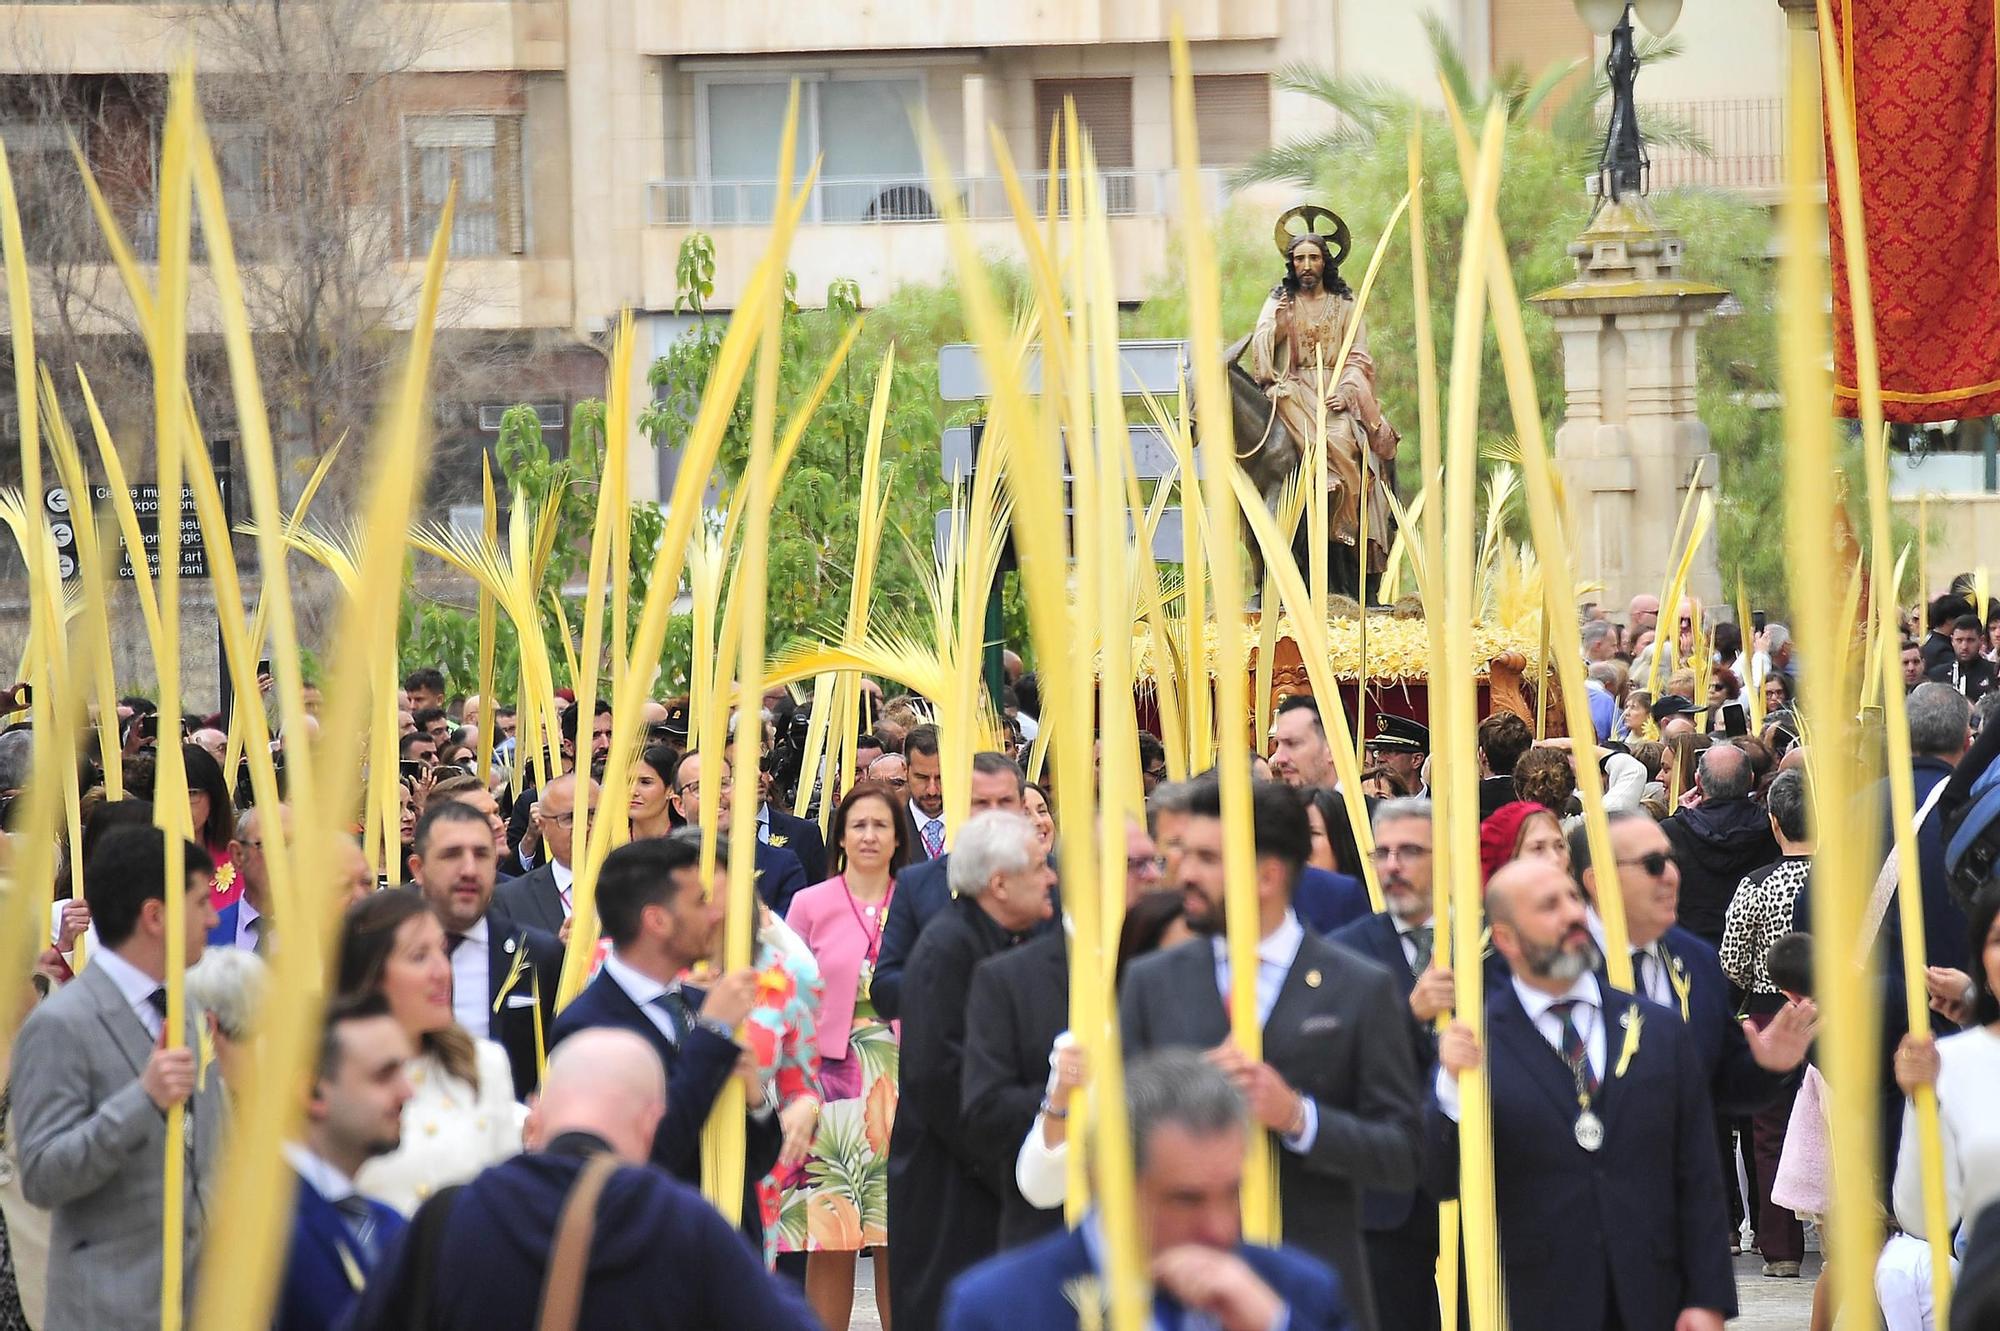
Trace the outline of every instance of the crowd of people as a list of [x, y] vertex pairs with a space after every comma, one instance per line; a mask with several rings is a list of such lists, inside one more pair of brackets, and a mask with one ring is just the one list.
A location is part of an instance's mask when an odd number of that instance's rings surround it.
[[[846, 1330], [860, 1287], [899, 1331], [1105, 1326], [1109, 1235], [1095, 1211], [1070, 1228], [1063, 1212], [1100, 1042], [1072, 1030], [1058, 839], [1122, 837], [1127, 867], [1114, 976], [1141, 1241], [1162, 1327], [1427, 1331], [1443, 1323], [1438, 1256], [1459, 1256], [1438, 1208], [1459, 1193], [1459, 1078], [1483, 1066], [1492, 1119], [1501, 1288], [1517, 1328], [1717, 1331], [1737, 1310], [1735, 1254], [1758, 1253], [1762, 1279], [1799, 1279], [1830, 1212], [1828, 1088], [1814, 1065], [1812, 795], [1785, 627], [1702, 626], [1696, 605], [1662, 636], [1657, 598], [1638, 597], [1618, 623], [1588, 606], [1582, 625], [1595, 739], [1537, 739], [1530, 720], [1496, 710], [1476, 732], [1485, 954], [1453, 958], [1438, 907], [1430, 731], [1412, 715], [1373, 715], [1362, 770], [1368, 828], [1353, 825], [1318, 702], [1284, 698], [1253, 763], [1256, 1056], [1233, 1041], [1224, 804], [1215, 772], [1171, 782], [1160, 742], [1142, 735], [1135, 778], [1146, 812], [1122, 828], [1064, 826], [1055, 791], [1028, 775], [1040, 693], [1008, 654], [1004, 744], [951, 773], [925, 699], [870, 691], [855, 770], [843, 788], [804, 768], [805, 711], [784, 689], [765, 695], [761, 770], [739, 773], [718, 745], [690, 746], [687, 700], [649, 702], [624, 788], [604, 789], [613, 715], [559, 698], [562, 771], [522, 788], [513, 709], [418, 669], [399, 704], [402, 860], [390, 885], [351, 836], [338, 845], [347, 898], [299, 1134], [285, 1149], [298, 1191], [274, 1325], [286, 1330], [671, 1325]], [[180, 1106], [189, 1296], [237, 1098], [254, 1075], [266, 966], [295, 926], [274, 901], [263, 836], [308, 811], [258, 805], [225, 768], [225, 718], [162, 718], [138, 697], [120, 706], [122, 799], [91, 786], [52, 893], [51, 933], [6, 1079], [0, 1218], [0, 1330], [109, 1331], [158, 1325], [168, 1110]], [[1934, 1327], [1915, 1128], [1902, 1107], [1923, 1084], [1938, 1091], [1960, 1286], [1953, 1328], [2000, 1322], [2000, 886], [1984, 881], [2000, 847], [1994, 652], [2000, 614], [1957, 586], [1904, 648], [1931, 1029], [1906, 1031], [1900, 970], [1882, 965], [1881, 1200], [1893, 1223], [1877, 1269], [1878, 1316], [1894, 1331]], [[585, 820], [624, 800], [631, 836], [600, 864], [593, 899], [602, 944], [587, 986], [557, 1010]], [[756, 944], [749, 967], [722, 965], [729, 827], [755, 819]], [[181, 742], [194, 835], [174, 884], [152, 805], [158, 744]], [[1283, 1246], [1246, 1244], [1240, 1214], [1249, 1133], [1269, 1139]], [[718, 1210], [699, 1191], [731, 1086], [741, 1088], [742, 1194]], [[184, 894], [187, 1030], [164, 1040], [170, 891]], [[1577, 794], [1576, 763], [1599, 767], [1614, 863], [1593, 861]], [[1599, 904], [1616, 893], [1632, 953], [1631, 991], [1613, 986]], [[0, 789], [26, 785], [34, 732], [0, 734]], [[1483, 976], [1483, 1021], [1458, 1011], [1455, 973]], [[1876, 952], [1899, 956], [1899, 911], [1885, 910]], [[703, 804], [714, 810], [718, 864], [703, 867]], [[1811, 1327], [1836, 1317], [1822, 1268]], [[1871, 794], [1890, 846], [1887, 787]]]

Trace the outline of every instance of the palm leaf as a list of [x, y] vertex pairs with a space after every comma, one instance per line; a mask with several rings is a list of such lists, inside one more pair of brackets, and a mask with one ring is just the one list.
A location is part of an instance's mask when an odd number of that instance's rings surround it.
[[1339, 75], [1322, 65], [1305, 62], [1294, 62], [1281, 67], [1272, 76], [1276, 88], [1309, 96], [1339, 111], [1371, 136], [1386, 128], [1393, 117], [1408, 104], [1407, 96], [1386, 82], [1366, 76]]

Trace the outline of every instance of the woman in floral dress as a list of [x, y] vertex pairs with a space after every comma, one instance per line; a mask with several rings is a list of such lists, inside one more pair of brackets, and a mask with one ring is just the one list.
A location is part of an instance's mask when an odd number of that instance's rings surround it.
[[801, 1186], [787, 1192], [780, 1210], [779, 1248], [808, 1251], [806, 1294], [827, 1331], [846, 1331], [851, 1318], [856, 1257], [865, 1249], [873, 1253], [876, 1297], [884, 1328], [889, 1328], [887, 1201], [887, 1167], [898, 1085], [898, 1042], [894, 1026], [877, 1015], [868, 994], [898, 871], [908, 860], [916, 837], [901, 797], [883, 782], [861, 782], [848, 792], [830, 821], [828, 843], [833, 877], [796, 893], [786, 919], [817, 960], [826, 985], [821, 1024], [821, 1082], [827, 1096]]
[[817, 1023], [824, 989], [819, 967], [810, 950], [783, 921], [761, 903], [757, 954], [758, 996], [744, 1027], [744, 1043], [756, 1063], [760, 1080], [776, 1088], [784, 1142], [777, 1165], [756, 1185], [768, 1267], [773, 1266], [780, 1247], [780, 1212], [787, 1185], [799, 1181], [819, 1116], [822, 1098]]

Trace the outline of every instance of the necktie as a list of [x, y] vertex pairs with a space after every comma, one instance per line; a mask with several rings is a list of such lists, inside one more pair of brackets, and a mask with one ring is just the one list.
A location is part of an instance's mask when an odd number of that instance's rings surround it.
[[377, 1255], [375, 1245], [377, 1222], [374, 1212], [367, 1200], [358, 1194], [350, 1194], [332, 1203], [354, 1239], [364, 1265], [372, 1266]]
[[927, 858], [936, 859], [942, 854], [944, 847], [944, 826], [941, 819], [932, 819], [926, 823], [922, 833], [922, 837], [926, 850]]
[[460, 945], [466, 941], [466, 937], [463, 933], [446, 932], [444, 949], [448, 959], [453, 955]]
[[1599, 1085], [1599, 1079], [1590, 1062], [1586, 1043], [1574, 1018], [1576, 1009], [1587, 1006], [1581, 999], [1562, 999], [1551, 1005], [1551, 1010], [1558, 1015], [1560, 1024], [1560, 1053], [1588, 1093], [1595, 1094]]
[[1652, 969], [1655, 960], [1646, 949], [1634, 947], [1632, 951], [1632, 960], [1636, 991], [1642, 996], [1649, 998], [1653, 997], [1652, 979]]
[[167, 993], [165, 987], [156, 987], [147, 997], [147, 1004], [158, 1014], [163, 1029], [167, 1013]]
[[1431, 923], [1414, 926], [1409, 935], [1414, 945], [1414, 957], [1411, 964], [1413, 974], [1420, 977], [1429, 968], [1434, 952], [1434, 928]]
[[681, 989], [677, 986], [668, 989], [650, 1001], [650, 1005], [655, 1006], [667, 1014], [672, 1030], [671, 1041], [677, 1049], [684, 1044], [691, 1022], [691, 1013]]

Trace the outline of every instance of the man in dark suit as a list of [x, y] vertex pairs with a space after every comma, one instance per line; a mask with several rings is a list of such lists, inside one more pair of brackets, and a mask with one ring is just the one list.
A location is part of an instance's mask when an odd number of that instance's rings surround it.
[[1323, 937], [1369, 916], [1372, 912], [1365, 884], [1358, 878], [1306, 864], [1301, 868], [1293, 899], [1293, 908], [1303, 926]]
[[[1436, 1045], [1432, 1022], [1454, 1004], [1452, 972], [1435, 964], [1432, 883], [1432, 803], [1422, 798], [1387, 800], [1377, 806], [1373, 823], [1378, 880], [1388, 909], [1329, 935], [1330, 941], [1365, 956], [1390, 972], [1409, 1011], [1408, 1028], [1415, 1067], [1427, 1078], [1435, 1063]], [[1364, 1242], [1381, 1331], [1433, 1331], [1441, 1323], [1434, 1274], [1439, 1241], [1437, 1198], [1420, 1184], [1414, 1188], [1365, 1192], [1362, 1205]]]
[[[549, 782], [539, 793], [533, 822], [548, 858], [537, 869], [497, 885], [493, 910], [518, 922], [560, 937], [572, 911], [573, 853], [576, 777], [567, 773]], [[596, 816], [598, 788], [594, 781], [588, 783], [590, 817]]]
[[1408, 1009], [1387, 970], [1304, 931], [1291, 907], [1293, 889], [1310, 847], [1307, 823], [1297, 794], [1277, 783], [1258, 783], [1252, 791], [1259, 923], [1257, 1001], [1263, 1032], [1263, 1062], [1251, 1062], [1231, 1041], [1224, 995], [1230, 992], [1224, 900], [1223, 828], [1219, 785], [1206, 779], [1193, 792], [1180, 869], [1189, 923], [1201, 937], [1131, 964], [1120, 997], [1121, 1023], [1129, 1052], [1179, 1046], [1205, 1050], [1236, 1079], [1278, 1157], [1283, 1232], [1288, 1241], [1336, 1267], [1357, 1327], [1372, 1331], [1377, 1322], [1360, 1232], [1361, 1189], [1409, 1190], [1418, 1178], [1420, 1133], [1417, 1074], [1407, 1029]]
[[758, 841], [771, 847], [789, 850], [799, 860], [807, 886], [824, 881], [828, 877], [825, 844], [818, 825], [813, 819], [796, 817], [767, 799], [760, 808]]
[[971, 980], [979, 962], [1017, 943], [1052, 914], [1049, 890], [1054, 880], [1031, 822], [1019, 812], [995, 810], [973, 816], [959, 830], [949, 873], [955, 896], [919, 941], [907, 968], [901, 1052], [901, 1083], [887, 1169], [892, 1322], [904, 1327], [934, 1327], [946, 1287], [958, 1274], [995, 1251], [1004, 1176], [995, 1177], [998, 1150], [977, 1138], [962, 1113], [962, 1070]]
[[[1510, 972], [1486, 997], [1488, 1086], [1496, 1151], [1493, 1162], [1503, 1283], [1513, 1324], [1548, 1331], [1720, 1331], [1737, 1306], [1710, 1104], [1689, 1031], [1666, 1010], [1605, 985], [1596, 972], [1602, 956], [1590, 938], [1584, 905], [1567, 873], [1546, 859], [1521, 859], [1497, 871], [1486, 890], [1493, 945]], [[1456, 1195], [1458, 1167], [1457, 1077], [1483, 1060], [1480, 1041], [1469, 1025], [1454, 1022], [1440, 1042], [1441, 1067], [1429, 1113], [1433, 1183], [1441, 1195]]]
[[[701, 1132], [722, 1090], [745, 1056], [734, 1035], [755, 1003], [755, 972], [748, 967], [722, 976], [704, 991], [682, 982], [683, 972], [711, 954], [723, 919], [722, 895], [704, 901], [698, 845], [674, 837], [631, 842], [610, 852], [600, 870], [595, 903], [612, 950], [594, 981], [557, 1017], [551, 1039], [552, 1048], [583, 1030], [613, 1026], [644, 1036], [666, 1070], [671, 1092], [666, 1118], [650, 1142], [650, 1160], [684, 1182], [700, 1184]], [[761, 1258], [764, 1246], [754, 1184], [776, 1163], [782, 1134], [763, 1087], [747, 1094], [745, 1180], [740, 1225]], [[719, 845], [717, 874], [725, 874], [726, 851]]]
[[430, 806], [416, 825], [409, 865], [411, 880], [443, 922], [453, 978], [453, 1019], [471, 1035], [499, 1043], [508, 1055], [517, 1099], [525, 1100], [538, 1081], [542, 1033], [550, 1029], [564, 952], [555, 936], [492, 912], [496, 855], [491, 827], [485, 815], [471, 805], [449, 799]]
[[[1810, 1001], [1790, 1001], [1764, 1024], [1737, 1019], [1730, 989], [1714, 948], [1675, 922], [1681, 879], [1671, 843], [1650, 816], [1640, 811], [1609, 811], [1610, 831], [1632, 959], [1635, 993], [1674, 1012], [1686, 1026], [1715, 1107], [1727, 1122], [1756, 1113], [1784, 1096], [1809, 1050], [1816, 1026], [1816, 1009]], [[1796, 1277], [1803, 1257], [1803, 1233], [1796, 1216], [1768, 1202], [1767, 1181], [1759, 1187], [1758, 1214], [1753, 1215], [1766, 1275]], [[1571, 866], [1593, 907], [1599, 901], [1600, 878], [1591, 864], [1586, 832], [1580, 825], [1571, 835]], [[1603, 926], [1594, 907], [1588, 919], [1595, 943], [1603, 950]], [[1724, 1188], [1734, 1188], [1733, 1162], [1724, 1163]], [[1720, 1141], [1731, 1142], [1730, 1129], [1724, 1128]]]
[[[1156, 1297], [1151, 1325], [1177, 1328], [1198, 1317], [1204, 1325], [1243, 1331], [1333, 1331], [1350, 1327], [1339, 1281], [1322, 1263], [1296, 1249], [1255, 1247], [1240, 1240], [1240, 1198], [1246, 1129], [1244, 1101], [1223, 1073], [1193, 1051], [1168, 1050], [1137, 1060], [1126, 1071], [1126, 1094], [1136, 1170], [1133, 1208]], [[1104, 1326], [1102, 1218], [1092, 1214], [1080, 1229], [1055, 1235], [984, 1263], [957, 1280], [950, 1293], [942, 1326], [948, 1331], [1072, 1331], [1082, 1325]]]
[[1039, 1130], [1043, 1112], [1067, 1115], [1067, 1107], [1047, 1104], [1051, 1054], [1056, 1039], [1069, 1025], [1069, 971], [1066, 934], [1059, 928], [981, 962], [974, 972], [966, 1006], [962, 1104], [962, 1118], [968, 1139], [991, 1154], [984, 1173], [999, 1181], [1001, 1208], [998, 1237], [1001, 1249], [1018, 1247], [1062, 1228], [1063, 1211], [1039, 1209], [1022, 1196], [1015, 1179], [1015, 1160], [1025, 1136]]
[[[901, 999], [905, 967], [921, 934], [949, 903], [952, 895], [948, 882], [948, 854], [913, 862], [897, 875], [896, 886], [884, 924], [871, 993], [878, 1012], [888, 1020], [902, 1017]], [[970, 783], [969, 817], [990, 810], [1022, 811], [1026, 780], [1017, 764], [997, 751], [974, 754]]]
[[[754, 850], [755, 882], [759, 896], [781, 920], [787, 914], [792, 897], [809, 883], [797, 856], [784, 847], [757, 841]], [[683, 826], [698, 826], [701, 813], [700, 787], [705, 763], [702, 753], [690, 752], [683, 757], [674, 775], [674, 804]], [[718, 760], [723, 785], [716, 815], [718, 843], [727, 843], [736, 801], [732, 764], [725, 758]]]
[[406, 1223], [395, 1209], [358, 1193], [352, 1180], [368, 1160], [396, 1149], [400, 1142], [402, 1108], [413, 1092], [404, 1070], [414, 1048], [379, 994], [334, 1005], [326, 1014], [318, 1061], [300, 1140], [285, 1150], [298, 1179], [292, 1236], [273, 1331], [328, 1331], [339, 1326], [371, 1274], [400, 1237]]
[[541, 1321], [565, 1210], [584, 1188], [601, 1188], [587, 1212], [593, 1224], [574, 1272], [579, 1291], [572, 1326], [596, 1328], [673, 1325], [807, 1331], [819, 1325], [794, 1286], [769, 1274], [699, 1193], [645, 1164], [671, 1100], [653, 1042], [627, 1030], [596, 1029], [577, 1034], [551, 1056], [548, 1082], [527, 1128], [530, 1151], [491, 1167], [465, 1186], [444, 1189], [420, 1207], [402, 1244], [363, 1297], [351, 1331], [532, 1331]]

